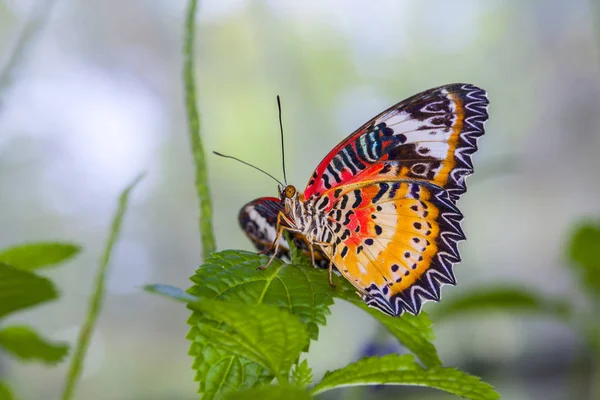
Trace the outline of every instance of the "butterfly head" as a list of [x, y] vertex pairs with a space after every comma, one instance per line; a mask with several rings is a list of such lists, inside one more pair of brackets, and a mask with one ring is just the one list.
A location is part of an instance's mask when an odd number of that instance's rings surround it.
[[285, 199], [291, 199], [295, 196], [297, 192], [295, 187], [291, 185], [287, 185], [283, 190], [282, 193], [282, 197]]
[[296, 208], [298, 201], [299, 194], [295, 187], [291, 185], [287, 185], [280, 190], [280, 199], [285, 205], [286, 210], [289, 214]]

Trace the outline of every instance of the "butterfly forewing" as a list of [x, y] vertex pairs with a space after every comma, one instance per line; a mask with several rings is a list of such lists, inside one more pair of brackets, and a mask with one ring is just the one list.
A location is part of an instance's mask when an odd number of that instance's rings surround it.
[[447, 190], [451, 199], [455, 202], [466, 190], [464, 178], [473, 172], [471, 156], [477, 149], [476, 139], [484, 134], [483, 125], [488, 117], [486, 109], [488, 102], [485, 91], [469, 84], [451, 84], [428, 90], [402, 101], [369, 121], [339, 144], [327, 155], [314, 172], [304, 192], [305, 198], [321, 195], [325, 191], [345, 184], [372, 179], [412, 179], [430, 182]]

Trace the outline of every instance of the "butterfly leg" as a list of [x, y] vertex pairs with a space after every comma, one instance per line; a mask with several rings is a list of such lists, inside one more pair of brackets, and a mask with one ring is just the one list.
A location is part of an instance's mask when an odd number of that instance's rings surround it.
[[289, 227], [282, 224], [281, 222], [282, 218], [288, 225], [292, 225], [292, 222], [281, 212], [277, 216], [276, 230], [277, 232], [275, 240], [272, 242], [268, 249], [261, 252], [258, 254], [262, 254], [271, 250], [271, 249], [275, 249], [273, 253], [266, 265], [257, 267], [258, 269], [263, 270], [267, 268], [272, 262], [276, 257], [278, 253], [280, 243], [284, 230], [295, 231], [299, 231], [294, 228]]
[[[333, 257], [329, 256], [329, 264], [328, 271], [329, 279], [329, 283], [332, 288], [335, 288], [336, 286], [333, 282], [332, 277], [333, 269], [333, 265], [332, 258]], [[330, 254], [324, 249], [327, 247], [330, 249], [333, 247], [332, 243], [326, 242], [314, 242], [314, 244], [320, 245], [323, 250], [324, 250], [326, 254]], [[313, 267], [317, 268], [314, 259], [314, 253], [312, 245], [311, 246], [311, 254], [313, 257]]]
[[317, 268], [315, 261], [314, 250], [314, 248], [312, 244], [308, 247], [310, 247], [311, 257], [312, 264], [313, 268]]

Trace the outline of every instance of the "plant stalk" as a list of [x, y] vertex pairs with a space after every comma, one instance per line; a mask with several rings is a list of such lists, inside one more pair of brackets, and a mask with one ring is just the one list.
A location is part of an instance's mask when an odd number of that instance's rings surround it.
[[188, 131], [195, 167], [196, 178], [195, 182], [199, 205], [199, 224], [203, 257], [215, 251], [216, 243], [213, 231], [212, 218], [212, 204], [210, 195], [204, 149], [201, 137], [200, 115], [197, 106], [197, 93], [194, 70], [195, 48], [195, 18], [197, 7], [197, 0], [189, 0], [186, 16], [183, 53], [184, 57], [183, 76], [185, 87], [185, 99], [188, 123]]
[[113, 248], [118, 238], [120, 232], [123, 219], [127, 206], [130, 193], [143, 177], [142, 173], [123, 191], [119, 199], [119, 205], [113, 220], [110, 232], [105, 249], [100, 261], [99, 267], [95, 281], [95, 290], [91, 299], [86, 319], [80, 330], [75, 351], [68, 370], [67, 378], [62, 396], [62, 400], [68, 400], [72, 398], [77, 382], [81, 376], [84, 359], [92, 337], [95, 326], [101, 310], [105, 294], [104, 283]]

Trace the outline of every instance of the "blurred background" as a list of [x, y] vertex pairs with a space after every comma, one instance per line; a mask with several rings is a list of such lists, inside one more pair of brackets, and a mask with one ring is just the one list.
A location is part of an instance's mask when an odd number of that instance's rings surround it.
[[[424, 89], [452, 82], [469, 82], [489, 91], [490, 121], [474, 159], [476, 172], [461, 203], [468, 241], [461, 245], [464, 261], [455, 269], [460, 286], [444, 288], [445, 300], [469, 289], [504, 283], [530, 287], [549, 295], [580, 299], [575, 280], [565, 267], [564, 246], [571, 224], [600, 214], [600, 6], [592, 0], [486, 1], [349, 1], [202, 0], [197, 21], [197, 71], [205, 148], [240, 157], [281, 177], [281, 159], [275, 96], [281, 95], [286, 136], [288, 181], [302, 188], [323, 156], [346, 135], [386, 107]], [[184, 0], [79, 1], [75, 0], [0, 0], [0, 56], [6, 66], [28, 20], [38, 19], [37, 33], [0, 87], [0, 247], [36, 240], [71, 240], [84, 246], [83, 254], [67, 265], [47, 272], [63, 293], [59, 301], [11, 318], [12, 322], [31, 323], [46, 336], [73, 342], [86, 310], [96, 268], [120, 190], [142, 170], [149, 173], [135, 193], [111, 267], [106, 302], [77, 393], [79, 399], [197, 399], [186, 338], [188, 312], [179, 305], [142, 292], [145, 283], [166, 283], [185, 288], [201, 259], [192, 161], [188, 145], [181, 78]], [[457, 366], [494, 384], [505, 399], [573, 399], [579, 383], [572, 368], [584, 345], [572, 328], [546, 318], [495, 313], [444, 320], [434, 326], [439, 353], [447, 366]], [[209, 155], [209, 173], [215, 208], [215, 228], [219, 248], [252, 249], [237, 224], [237, 212], [243, 204], [257, 197], [277, 194], [274, 181], [238, 163]], [[339, 301], [308, 356], [316, 377], [361, 357], [377, 335], [377, 324], [367, 313]], [[19, 363], [0, 354], [0, 372], [21, 399], [58, 399], [66, 371], [66, 362], [55, 368]], [[334, 392], [327, 398], [450, 398], [432, 389], [347, 390]]]

